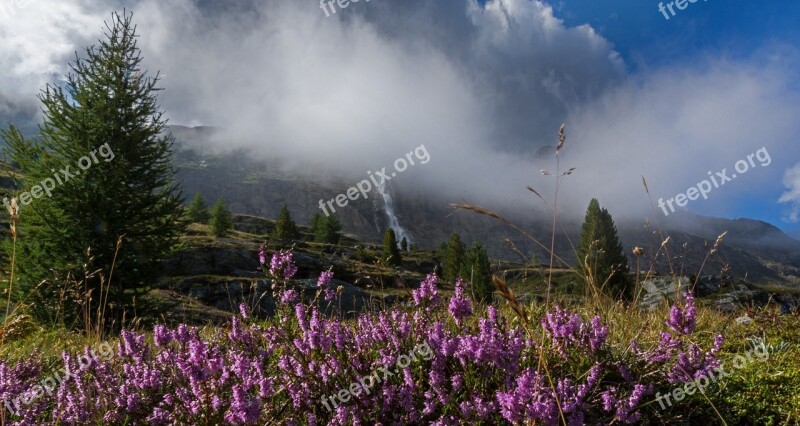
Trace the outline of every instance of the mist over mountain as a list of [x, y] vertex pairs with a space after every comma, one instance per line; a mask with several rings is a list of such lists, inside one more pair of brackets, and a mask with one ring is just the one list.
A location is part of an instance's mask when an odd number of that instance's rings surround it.
[[[318, 200], [329, 200], [357, 183], [350, 176], [326, 173], [300, 173], [278, 160], [263, 159], [244, 149], [232, 152], [215, 152], [213, 139], [220, 129], [170, 126], [176, 142], [179, 177], [188, 199], [198, 191], [211, 201], [223, 196], [235, 212], [275, 218], [285, 203], [299, 223], [308, 224], [313, 213], [321, 213]], [[718, 236], [727, 231], [720, 250], [708, 260], [703, 274], [719, 274], [728, 269], [735, 276], [758, 282], [800, 283], [800, 243], [772, 225], [751, 219], [728, 220], [685, 213], [664, 217], [657, 210], [658, 216], [644, 215], [638, 219], [621, 219], [617, 224], [624, 247], [632, 266], [637, 262], [631, 251], [636, 246], [643, 247], [648, 255], [657, 252], [662, 241], [659, 223], [664, 235], [671, 235], [670, 255], [683, 263], [671, 266], [688, 274], [697, 271]], [[472, 194], [466, 189], [456, 196], [438, 195], [428, 188], [416, 186], [399, 177], [387, 183], [387, 188], [393, 202], [392, 216], [388, 214], [385, 199], [373, 190], [367, 199], [352, 201], [334, 214], [343, 222], [345, 232], [367, 241], [379, 242], [393, 215], [399, 225], [410, 234], [413, 242], [424, 248], [435, 248], [453, 232], [459, 233], [468, 242], [479, 241], [487, 245], [493, 257], [523, 262], [516, 249], [540, 264], [549, 260], [542, 248], [512, 228], [488, 217], [451, 208], [449, 204], [469, 202]], [[516, 224], [548, 247], [552, 219], [543, 203], [523, 187], [518, 187], [518, 197], [506, 203], [482, 205]], [[574, 261], [574, 250], [583, 217], [562, 216], [558, 221], [566, 232], [558, 231], [555, 252], [569, 262]], [[670, 267], [666, 261], [660, 261], [653, 268], [666, 274]], [[615, 215], [618, 209], [612, 204], [604, 204]], [[644, 270], [650, 269], [650, 263], [645, 261]], [[515, 243], [513, 249], [506, 239]], [[525, 202], [528, 208], [518, 208]]]
[[[796, 46], [764, 42], [747, 50], [696, 52], [682, 45], [685, 57], [666, 63], [652, 63], [621, 48], [598, 27], [563, 18], [565, 5], [525, 0], [483, 1], [458, 0], [356, 3], [328, 18], [316, 4], [275, 0], [253, 3], [228, 3], [182, 0], [177, 2], [90, 0], [66, 4], [45, 0], [21, 8], [0, 27], [17, 41], [0, 47], [0, 110], [20, 122], [38, 117], [35, 93], [47, 84], [63, 87], [67, 60], [100, 30], [105, 13], [125, 2], [137, 15], [147, 71], [162, 74], [160, 101], [171, 122], [221, 127], [219, 135], [210, 142], [216, 152], [245, 149], [254, 157], [277, 159], [297, 174], [318, 174], [362, 179], [367, 170], [379, 169], [423, 143], [428, 148], [432, 163], [405, 174], [395, 185], [428, 189], [430, 194], [486, 204], [529, 208], [518, 190], [530, 184], [550, 200], [553, 184], [530, 173], [554, 169], [553, 156], [535, 155], [552, 151], [560, 123], [568, 123], [567, 142], [561, 154], [562, 167], [578, 169], [563, 185], [561, 211], [578, 218], [590, 199], [595, 196], [614, 208], [615, 217], [639, 218], [651, 210], [640, 179], [646, 177], [654, 198], [671, 198], [706, 177], [706, 171], [727, 168], [762, 146], [768, 149], [774, 161], [690, 207], [693, 212], [710, 216], [749, 217], [796, 226], [800, 195], [795, 189], [798, 175], [789, 172], [797, 160], [792, 154], [799, 129], [800, 98], [793, 82], [798, 57]], [[748, 208], [756, 202], [770, 207], [757, 213]]]

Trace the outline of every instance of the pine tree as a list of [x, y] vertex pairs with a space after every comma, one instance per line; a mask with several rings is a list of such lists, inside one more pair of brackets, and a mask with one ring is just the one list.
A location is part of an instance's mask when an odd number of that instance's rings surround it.
[[[16, 258], [20, 285], [28, 291], [45, 279], [50, 281], [29, 296], [40, 313], [45, 314], [54, 299], [63, 289], [65, 276], [80, 277], [91, 301], [87, 311], [96, 312], [100, 299], [100, 281], [109, 285], [105, 306], [112, 304], [120, 308], [113, 315], [128, 307], [133, 297], [143, 294], [159, 274], [163, 259], [169, 254], [185, 228], [181, 192], [175, 181], [175, 170], [171, 164], [173, 140], [156, 100], [159, 76], [150, 77], [139, 67], [142, 60], [131, 15], [121, 16], [115, 13], [99, 45], [85, 49], [85, 58], [75, 60], [63, 86], [47, 86], [40, 95], [44, 120], [35, 139], [29, 141], [13, 126], [1, 133], [12, 161], [19, 166], [23, 177], [19, 183], [27, 192], [20, 194], [21, 210], [20, 237]], [[83, 279], [85, 269], [100, 271], [93, 278]]]
[[465, 245], [457, 233], [452, 233], [448, 243], [443, 264], [443, 278], [450, 281], [453, 281], [459, 277], [462, 267], [466, 250]]
[[463, 265], [461, 271], [461, 277], [466, 281], [471, 283], [475, 298], [483, 302], [490, 302], [494, 289], [491, 279], [491, 264], [486, 249], [482, 244], [475, 242], [466, 250]]
[[285, 242], [293, 240], [297, 234], [297, 228], [295, 223], [292, 219], [287, 206], [285, 204], [281, 210], [277, 219], [273, 235], [275, 239], [281, 242]]
[[341, 224], [334, 214], [329, 216], [319, 219], [315, 233], [315, 241], [319, 243], [332, 244], [338, 244], [341, 237], [340, 232], [342, 228]]
[[199, 193], [197, 193], [194, 198], [189, 207], [187, 213], [187, 218], [191, 221], [195, 223], [205, 223], [209, 220], [210, 216], [202, 195]]
[[224, 237], [229, 233], [233, 226], [232, 215], [228, 209], [224, 200], [225, 199], [219, 199], [212, 208], [211, 214], [211, 218], [209, 222], [209, 234], [216, 237]]
[[323, 219], [323, 217], [318, 211], [311, 216], [309, 227], [310, 226], [312, 234], [316, 236]]
[[408, 245], [408, 243], [406, 237], [403, 237], [400, 244], [400, 248], [403, 252], [407, 252], [409, 248]]
[[584, 272], [597, 287], [603, 287], [605, 291], [614, 297], [621, 298], [629, 298], [632, 292], [630, 279], [627, 275], [628, 269], [627, 258], [618, 237], [617, 229], [610, 214], [605, 208], [601, 208], [597, 199], [592, 199], [589, 204], [582, 229], [577, 250], [578, 260], [577, 269]]
[[402, 261], [400, 252], [398, 248], [395, 232], [390, 228], [384, 233], [382, 259], [387, 265], [394, 266], [400, 266]]
[[436, 251], [436, 256], [442, 259], [444, 259], [446, 256], [447, 251], [448, 247], [448, 242], [446, 241], [442, 241]]

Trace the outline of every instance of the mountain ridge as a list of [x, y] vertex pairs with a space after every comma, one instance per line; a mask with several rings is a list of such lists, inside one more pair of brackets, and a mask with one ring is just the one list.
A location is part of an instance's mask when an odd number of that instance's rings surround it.
[[[319, 212], [318, 203], [320, 199], [327, 199], [353, 183], [343, 178], [313, 178], [289, 171], [276, 161], [257, 159], [244, 150], [230, 152], [214, 151], [208, 138], [217, 128], [211, 127], [192, 128], [184, 126], [170, 126], [176, 141], [175, 159], [179, 179], [188, 197], [199, 191], [209, 201], [224, 197], [234, 212], [274, 218], [283, 204], [287, 205], [298, 223], [308, 224], [313, 213]], [[732, 220], [688, 214], [664, 220], [661, 226], [664, 233], [672, 236], [668, 248], [685, 273], [698, 272], [703, 264], [703, 273], [728, 273], [758, 281], [800, 284], [800, 243], [770, 223], [745, 218]], [[550, 219], [545, 217], [521, 218], [513, 213], [508, 217], [540, 242], [541, 246], [499, 221], [466, 211], [455, 211], [449, 204], [458, 200], [437, 200], [418, 189], [394, 187], [387, 188], [392, 197], [397, 220], [415, 237], [420, 248], [435, 248], [453, 232], [458, 232], [466, 242], [479, 241], [485, 244], [493, 258], [520, 261], [519, 251], [538, 263], [545, 263], [550, 257], [542, 246], [550, 246]], [[375, 192], [369, 199], [353, 202], [336, 213], [346, 231], [365, 241], [379, 242], [388, 223], [382, 200]], [[659, 251], [662, 240], [657, 227], [644, 221], [618, 220], [617, 225], [630, 265], [637, 265], [637, 260], [631, 251], [635, 247], [644, 247], [646, 257], [660, 253], [656, 260], [649, 259], [644, 265], [661, 273], [668, 273], [675, 268]], [[555, 249], [557, 254], [569, 262], [574, 262], [572, 245], [576, 242], [581, 223], [575, 220], [561, 219], [561, 224], [568, 234], [556, 236]], [[718, 236], [728, 230], [719, 250], [707, 262], [703, 260]]]

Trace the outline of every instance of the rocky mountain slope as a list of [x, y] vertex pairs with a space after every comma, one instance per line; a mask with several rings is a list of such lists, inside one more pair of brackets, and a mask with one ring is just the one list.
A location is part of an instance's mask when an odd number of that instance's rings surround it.
[[[634, 246], [644, 247], [646, 256], [638, 263], [643, 270], [653, 269], [663, 273], [674, 272], [688, 275], [700, 271], [706, 255], [719, 235], [728, 231], [721, 248], [706, 260], [702, 274], [728, 274], [755, 282], [800, 284], [800, 243], [770, 224], [748, 219], [731, 220], [682, 214], [682, 219], [671, 219], [662, 223], [660, 232], [654, 225], [641, 222], [617, 222], [618, 228], [633, 269], [638, 262], [630, 251]], [[210, 202], [224, 196], [234, 212], [274, 218], [283, 204], [287, 204], [297, 222], [307, 224], [314, 213], [319, 212], [318, 203], [352, 185], [351, 181], [302, 177], [269, 160], [257, 160], [245, 151], [209, 154], [209, 137], [214, 129], [171, 126], [176, 139], [176, 164], [179, 170], [179, 178], [188, 198], [198, 191]], [[465, 211], [456, 211], [448, 205], [462, 200], [444, 200], [429, 196], [420, 191], [406, 190], [391, 193], [396, 218], [410, 233], [420, 248], [434, 248], [447, 239], [451, 232], [458, 232], [467, 242], [480, 241], [487, 245], [492, 257], [521, 261], [518, 250], [537, 263], [548, 260], [544, 250], [512, 228], [490, 218]], [[337, 212], [346, 232], [365, 241], [379, 242], [388, 222], [383, 198], [375, 196], [367, 200], [360, 200]], [[514, 217], [514, 212], [499, 211], [546, 245], [550, 237], [548, 218]], [[556, 252], [570, 263], [574, 259], [572, 244], [577, 242], [580, 222], [562, 224], [569, 234], [556, 237]], [[659, 250], [662, 240], [668, 236], [669, 262]], [[652, 257], [657, 251], [661, 255], [654, 263]], [[512, 241], [517, 250], [512, 249], [508, 241]]]

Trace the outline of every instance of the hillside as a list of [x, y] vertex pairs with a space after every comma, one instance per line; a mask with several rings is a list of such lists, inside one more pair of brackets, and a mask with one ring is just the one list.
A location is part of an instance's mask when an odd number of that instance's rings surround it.
[[[179, 178], [188, 196], [200, 191], [209, 201], [223, 196], [235, 212], [257, 216], [276, 217], [281, 206], [287, 204], [298, 223], [308, 223], [312, 214], [319, 211], [318, 202], [353, 183], [343, 180], [301, 177], [268, 160], [259, 160], [243, 151], [210, 155], [210, 138], [214, 129], [171, 126], [177, 141], [176, 163], [179, 169]], [[699, 271], [708, 245], [713, 243], [720, 234], [727, 231], [722, 249], [702, 267], [705, 274], [729, 273], [736, 277], [763, 284], [800, 285], [800, 241], [793, 239], [772, 225], [747, 219], [730, 220], [686, 214], [678, 220], [672, 218], [662, 224], [663, 235], [671, 237], [669, 248], [674, 256], [681, 259], [681, 270], [688, 274]], [[524, 254], [540, 261], [548, 259], [543, 250], [524, 238], [516, 231], [492, 219], [467, 212], [455, 210], [448, 205], [462, 200], [438, 200], [413, 189], [391, 191], [396, 217], [422, 248], [434, 249], [454, 231], [463, 236], [466, 241], [479, 241], [486, 244], [493, 258], [523, 262], [504, 240], [511, 239]], [[379, 196], [349, 204], [337, 214], [347, 232], [365, 241], [379, 242], [388, 222], [383, 201]], [[635, 264], [636, 260], [630, 250], [637, 246], [645, 248], [647, 253], [655, 253], [663, 241], [655, 225], [621, 220], [617, 226], [630, 263]], [[516, 212], [503, 210], [501, 205], [496, 210], [540, 240], [549, 242], [550, 224], [548, 218], [521, 217]], [[569, 262], [574, 260], [572, 245], [576, 242], [581, 223], [564, 222], [569, 235], [558, 234], [555, 245], [557, 254]], [[653, 267], [662, 274], [671, 272], [668, 263], [660, 259]]]

